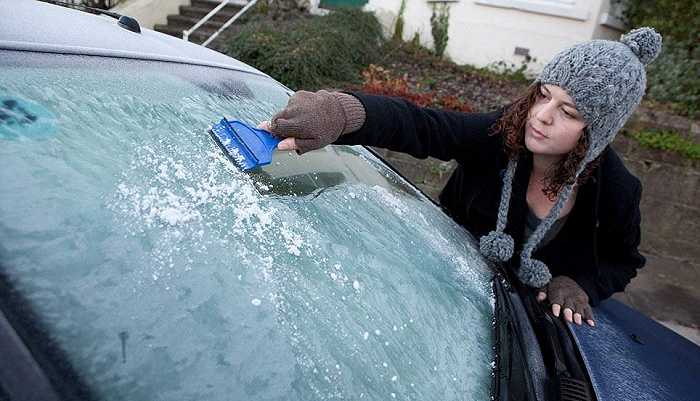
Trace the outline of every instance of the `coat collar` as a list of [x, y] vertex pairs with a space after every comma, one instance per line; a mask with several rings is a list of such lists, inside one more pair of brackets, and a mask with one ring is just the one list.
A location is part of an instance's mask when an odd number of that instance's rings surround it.
[[[518, 165], [514, 177], [508, 221], [505, 231], [514, 239], [516, 246], [516, 255], [522, 250], [524, 232], [528, 210], [526, 197], [530, 174], [533, 166], [532, 153], [524, 152], [519, 155]], [[589, 222], [593, 227], [597, 227], [599, 203], [600, 199], [601, 169], [601, 162], [586, 182], [578, 190], [577, 198], [566, 222], [575, 221]], [[600, 157], [605, 157], [605, 151]], [[566, 223], [562, 229], [566, 228]]]

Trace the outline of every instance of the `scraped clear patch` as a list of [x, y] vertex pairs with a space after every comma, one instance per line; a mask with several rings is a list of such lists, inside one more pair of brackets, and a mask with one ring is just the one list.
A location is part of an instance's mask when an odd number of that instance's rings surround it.
[[42, 139], [52, 136], [56, 131], [55, 127], [56, 121], [55, 116], [45, 107], [35, 102], [16, 96], [0, 95], [0, 139], [10, 139], [10, 140], [22, 138], [35, 139]]

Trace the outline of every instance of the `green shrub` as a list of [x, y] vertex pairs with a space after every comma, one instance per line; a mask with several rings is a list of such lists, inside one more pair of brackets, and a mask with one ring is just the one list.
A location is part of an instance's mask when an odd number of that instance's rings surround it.
[[449, 24], [449, 6], [444, 4], [440, 6], [434, 5], [433, 12], [430, 19], [431, 25], [431, 32], [433, 37], [435, 52], [438, 57], [442, 57], [448, 43], [449, 38], [448, 34]]
[[656, 29], [664, 36], [664, 40], [670, 39], [675, 42], [682, 42], [695, 47], [700, 42], [700, 3], [696, 0], [612, 0], [613, 5], [621, 8], [624, 22], [630, 27], [651, 26]]
[[677, 133], [672, 131], [652, 130], [636, 132], [627, 135], [635, 139], [643, 146], [648, 148], [674, 152], [679, 154], [692, 160], [700, 160], [700, 145], [682, 137]]
[[321, 17], [304, 17], [282, 23], [276, 21], [262, 20], [247, 24], [240, 33], [230, 39], [226, 48], [228, 54], [259, 69], [293, 89], [315, 89], [327, 84], [340, 81], [359, 82], [361, 69], [377, 58], [382, 41], [380, 24], [373, 14], [351, 9], [342, 9]]
[[700, 47], [694, 48], [690, 56], [686, 45], [665, 41], [663, 49], [658, 58], [647, 67], [648, 73], [648, 94], [653, 99], [670, 103], [675, 112], [695, 118], [700, 118]]
[[405, 12], [406, 4], [406, 0], [402, 0], [400, 6], [395, 23], [394, 27], [394, 31], [393, 35], [392, 40], [397, 41], [403, 41], [404, 22], [404, 18], [403, 17]]
[[496, 62], [491, 63], [485, 67], [476, 70], [492, 76], [498, 78], [527, 83], [531, 82], [533, 78], [527, 71], [530, 62], [536, 62], [536, 58], [526, 55], [519, 67], [514, 63], [501, 60]]
[[676, 112], [695, 118], [700, 117], [700, 2], [696, 0], [612, 0], [612, 4], [620, 6], [623, 10], [623, 19], [629, 27], [651, 26], [661, 33], [664, 39], [662, 51], [657, 59], [648, 66], [648, 96], [655, 100], [671, 103]]

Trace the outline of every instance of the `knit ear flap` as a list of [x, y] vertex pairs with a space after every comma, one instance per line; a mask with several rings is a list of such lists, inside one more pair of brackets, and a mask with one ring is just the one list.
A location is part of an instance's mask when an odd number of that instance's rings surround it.
[[541, 288], [548, 284], [552, 277], [548, 267], [544, 262], [534, 259], [526, 258], [522, 258], [520, 266], [517, 275], [521, 282], [533, 288]]
[[506, 261], [510, 259], [514, 252], [514, 241], [511, 236], [503, 232], [492, 231], [487, 235], [481, 237], [479, 246], [480, 250], [480, 253], [493, 262]]
[[494, 262], [506, 261], [510, 259], [514, 252], [514, 241], [512, 237], [504, 232], [506, 226], [512, 188], [512, 183], [517, 165], [517, 158], [512, 158], [509, 162], [503, 177], [503, 183], [497, 219], [496, 230], [491, 232], [487, 235], [481, 237], [479, 247], [480, 253], [488, 259]]

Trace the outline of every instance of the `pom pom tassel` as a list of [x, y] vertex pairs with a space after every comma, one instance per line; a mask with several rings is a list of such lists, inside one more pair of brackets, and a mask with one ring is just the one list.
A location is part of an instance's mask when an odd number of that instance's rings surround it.
[[534, 288], [541, 288], [548, 284], [552, 277], [547, 265], [541, 261], [534, 259], [526, 258], [522, 258], [520, 267], [517, 274], [522, 283]]
[[496, 262], [509, 260], [512, 256], [514, 252], [514, 241], [512, 237], [506, 233], [495, 231], [491, 231], [489, 234], [480, 238], [480, 253], [490, 260]]

